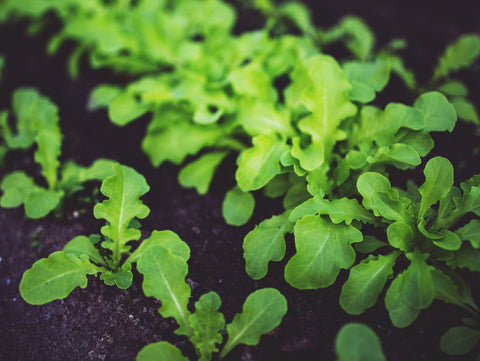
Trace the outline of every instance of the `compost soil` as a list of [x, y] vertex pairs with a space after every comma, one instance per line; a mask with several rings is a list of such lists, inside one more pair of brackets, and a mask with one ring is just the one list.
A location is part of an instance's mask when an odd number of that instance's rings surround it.
[[[222, 310], [228, 322], [239, 312], [246, 297], [257, 288], [276, 287], [286, 296], [289, 310], [280, 326], [262, 338], [258, 346], [238, 346], [224, 360], [291, 361], [335, 360], [334, 338], [341, 326], [348, 322], [361, 322], [369, 325], [379, 335], [388, 361], [466, 360], [470, 358], [450, 358], [439, 351], [439, 338], [451, 326], [458, 324], [462, 313], [454, 307], [436, 301], [407, 329], [398, 329], [392, 326], [382, 301], [360, 316], [348, 316], [338, 305], [339, 293], [348, 273], [343, 270], [336, 285], [322, 290], [300, 291], [290, 287], [283, 279], [284, 262], [271, 264], [268, 277], [260, 281], [253, 281], [245, 273], [242, 252], [242, 238], [258, 222], [280, 211], [280, 204], [256, 194], [257, 206], [253, 219], [244, 227], [229, 227], [220, 215], [223, 196], [234, 184], [234, 158], [224, 162], [208, 194], [202, 197], [177, 185], [178, 168], [168, 164], [154, 170], [139, 148], [148, 120], [148, 116], [123, 128], [112, 126], [105, 111], [87, 112], [86, 107], [89, 92], [95, 85], [106, 82], [123, 84], [129, 80], [105, 71], [92, 71], [85, 62], [79, 80], [73, 81], [67, 74], [65, 65], [73, 44], [65, 45], [57, 55], [50, 57], [45, 54], [46, 43], [55, 29], [47, 29], [41, 36], [30, 37], [25, 34], [26, 23], [0, 27], [0, 51], [6, 58], [6, 68], [0, 84], [0, 109], [8, 109], [14, 88], [31, 85], [50, 98], [59, 106], [63, 134], [62, 160], [71, 159], [86, 166], [99, 157], [111, 158], [135, 168], [146, 177], [152, 189], [143, 199], [152, 212], [143, 222], [142, 233], [145, 238], [153, 230], [171, 229], [188, 243], [192, 251], [187, 279], [192, 288], [192, 305], [204, 292], [215, 291], [222, 297]], [[61, 249], [66, 242], [76, 235], [98, 233], [102, 223], [93, 217], [91, 204], [86, 205], [81, 199], [96, 185], [91, 185], [87, 191], [67, 202], [65, 215], [60, 218], [52, 216], [39, 220], [25, 220], [22, 209], [0, 210], [0, 359], [10, 361], [133, 360], [140, 349], [149, 343], [166, 340], [181, 348], [186, 356], [195, 359], [195, 353], [185, 337], [175, 335], [175, 320], [161, 318], [158, 313], [159, 301], [144, 296], [141, 289], [142, 276], [135, 272], [132, 288], [125, 290], [109, 287], [95, 277], [90, 277], [86, 289], [76, 288], [68, 298], [41, 306], [30, 306], [19, 297], [18, 286], [23, 272], [38, 259]], [[310, 1], [316, 24], [326, 27], [335, 24], [344, 14], [356, 14], [365, 19], [376, 35], [380, 47], [396, 36], [407, 39], [409, 46], [402, 53], [407, 66], [415, 70], [421, 80], [426, 80], [445, 46], [464, 33], [480, 33], [480, 6], [459, 2], [442, 4], [413, 1], [393, 1], [389, 2], [338, 0], [334, 2]], [[472, 151], [480, 139], [473, 126], [459, 123], [453, 134], [436, 135], [436, 147], [431, 155], [447, 156], [455, 166], [457, 182], [478, 172], [478, 156]], [[7, 157], [5, 170], [24, 169], [39, 173], [30, 152], [14, 152]], [[385, 101], [395, 100], [410, 103], [413, 99], [405, 90], [397, 78], [386, 89]], [[255, 16], [240, 15], [240, 26], [246, 29], [258, 27]], [[473, 94], [480, 94], [480, 80], [477, 73], [466, 78]], [[422, 177], [416, 173], [398, 173], [400, 183], [408, 177]], [[287, 255], [294, 254], [293, 238], [287, 238]], [[472, 289], [480, 289], [478, 280], [472, 279]]]

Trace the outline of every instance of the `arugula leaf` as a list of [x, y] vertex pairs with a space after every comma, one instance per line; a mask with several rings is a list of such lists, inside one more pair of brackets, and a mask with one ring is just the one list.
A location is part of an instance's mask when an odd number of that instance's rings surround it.
[[188, 359], [184, 357], [179, 349], [169, 343], [165, 341], [161, 341], [147, 345], [137, 354], [136, 359], [138, 361], [188, 361]]
[[351, 267], [355, 260], [355, 252], [350, 244], [362, 241], [362, 233], [354, 227], [341, 224], [334, 224], [324, 219], [320, 216], [308, 215], [299, 220], [296, 224], [294, 230], [297, 253], [290, 259], [285, 268], [285, 278], [288, 283], [294, 287], [301, 289], [314, 289], [322, 287], [326, 287], [333, 284], [337, 277], [340, 269], [347, 269]]
[[337, 335], [335, 341], [335, 349], [337, 356], [337, 361], [386, 361], [380, 342], [377, 336], [369, 327], [362, 324], [354, 323], [350, 323], [343, 326]]
[[77, 286], [85, 288], [87, 284], [87, 279], [86, 275], [94, 275], [101, 271], [100, 268], [89, 262], [88, 257], [84, 255], [77, 257], [61, 252], [53, 252], [48, 258], [39, 260], [28, 270], [23, 275], [19, 288], [22, 298], [27, 302], [34, 305], [39, 305], [47, 303], [57, 299], [62, 299], [67, 297]]
[[435, 297], [435, 291], [431, 272], [434, 268], [425, 262], [429, 255], [416, 252], [414, 253], [407, 253], [406, 255], [411, 263], [407, 270], [403, 272], [399, 289], [400, 295], [411, 308], [418, 310], [427, 308], [431, 303]]
[[272, 217], [263, 221], [247, 234], [243, 241], [244, 256], [246, 263], [246, 270], [249, 276], [256, 280], [265, 277], [268, 271], [268, 263], [272, 261], [276, 262], [280, 261], [284, 258], [286, 246], [285, 243], [285, 234], [293, 232], [293, 224], [289, 219], [289, 211], [283, 213]]
[[115, 174], [105, 179], [102, 184], [101, 191], [108, 199], [99, 204], [94, 207], [94, 216], [97, 218], [103, 218], [109, 223], [101, 228], [101, 233], [109, 239], [102, 242], [102, 247], [112, 251], [112, 260], [117, 268], [120, 263], [121, 256], [128, 251], [130, 247], [126, 245], [129, 241], [138, 240], [140, 237], [140, 231], [129, 227], [130, 222], [135, 218], [144, 219], [149, 213], [149, 209], [138, 199], [150, 189], [144, 178], [133, 169], [128, 167], [117, 164], [113, 167]]
[[450, 329], [443, 335], [440, 341], [440, 346], [443, 352], [449, 355], [462, 355], [466, 354], [471, 351], [480, 340], [480, 331], [467, 327], [462, 326], [458, 326]]
[[255, 205], [255, 200], [253, 196], [250, 192], [244, 192], [237, 187], [235, 187], [228, 191], [224, 199], [222, 209], [222, 213], [224, 218], [227, 223], [231, 225], [240, 226], [248, 222], [248, 221], [252, 215]]
[[480, 54], [480, 36], [473, 34], [468, 34], [462, 36], [447, 47], [444, 53], [441, 57], [437, 66], [434, 71], [433, 79], [436, 79], [447, 76], [452, 72], [471, 66]]
[[389, 287], [386, 293], [385, 300], [385, 306], [389, 313], [390, 318], [394, 326], [401, 328], [409, 326], [417, 318], [419, 314], [419, 310], [411, 307], [401, 295], [401, 286], [403, 283], [403, 279], [405, 275], [405, 271], [397, 276], [392, 282]]
[[352, 84], [352, 88], [350, 92], [350, 99], [354, 101], [358, 101], [363, 103], [367, 103], [375, 99], [376, 93], [381, 91], [387, 84], [390, 76], [390, 63], [388, 59], [378, 59], [373, 62], [365, 62], [353, 61], [344, 63], [343, 67], [348, 80]]
[[242, 312], [234, 317], [233, 321], [227, 325], [228, 339], [219, 357], [222, 358], [239, 344], [256, 345], [262, 335], [269, 332], [280, 324], [283, 317], [287, 311], [287, 303], [283, 295], [275, 289], [270, 288], [267, 288], [256, 291], [248, 296], [243, 305]]

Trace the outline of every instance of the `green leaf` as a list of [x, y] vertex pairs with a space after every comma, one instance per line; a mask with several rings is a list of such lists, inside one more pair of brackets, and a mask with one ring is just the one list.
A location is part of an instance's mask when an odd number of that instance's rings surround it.
[[286, 149], [284, 143], [276, 139], [276, 137], [259, 135], [252, 138], [253, 147], [243, 151], [240, 155], [240, 160], [236, 174], [236, 180], [239, 188], [245, 192], [259, 189], [263, 187], [281, 171], [280, 163], [280, 159], [283, 153]]
[[354, 227], [341, 224], [335, 224], [318, 216], [308, 215], [299, 220], [296, 224], [294, 230], [296, 250], [296, 254], [290, 259], [285, 268], [285, 278], [287, 282], [295, 288], [304, 289], [315, 289], [329, 286], [334, 283], [339, 273], [340, 269], [347, 269], [351, 267], [355, 260], [355, 251], [350, 244], [362, 241], [362, 233]]
[[480, 124], [480, 119], [478, 113], [475, 107], [471, 102], [464, 98], [457, 98], [452, 100], [452, 104], [459, 118], [467, 122], [475, 124]]
[[408, 305], [410, 307], [417, 310], [425, 309], [429, 306], [435, 297], [435, 293], [431, 271], [434, 268], [426, 263], [426, 259], [428, 259], [429, 255], [417, 252], [405, 254], [412, 264], [402, 273], [402, 281], [399, 288], [400, 294]]
[[370, 254], [374, 252], [379, 248], [387, 246], [388, 244], [377, 239], [376, 237], [368, 235], [365, 235], [362, 241], [354, 245], [355, 250], [360, 253], [366, 254]]
[[57, 127], [54, 129], [49, 129], [39, 130], [35, 138], [37, 145], [37, 149], [34, 156], [35, 160], [41, 167], [42, 174], [47, 181], [50, 190], [54, 190], [56, 187], [58, 175], [58, 170], [60, 163], [58, 159], [61, 153], [61, 148], [62, 136], [59, 128]]
[[367, 161], [371, 164], [391, 164], [400, 169], [405, 170], [409, 168], [413, 168], [421, 163], [420, 157], [418, 153], [412, 146], [406, 144], [398, 143], [388, 147], [380, 147], [375, 155], [367, 157]]
[[376, 302], [379, 295], [382, 291], [388, 278], [393, 274], [393, 267], [397, 258], [401, 252], [394, 252], [384, 256], [370, 256], [351, 269], [348, 279], [343, 285], [339, 301], [341, 306], [347, 313], [355, 315], [361, 314], [367, 309], [373, 306]]
[[180, 327], [174, 332], [181, 335], [193, 336], [188, 320], [190, 313], [187, 308], [188, 303], [191, 291], [185, 280], [188, 270], [188, 266], [186, 260], [174, 254], [160, 244], [150, 245], [147, 251], [143, 253], [137, 262], [137, 270], [144, 275], [144, 280], [142, 285], [145, 295], [149, 297], [154, 297], [161, 300], [162, 305], [158, 312], [165, 318], [174, 317]]
[[33, 266], [25, 272], [20, 283], [19, 290], [22, 297], [26, 302], [35, 305], [45, 304], [54, 300], [66, 298], [77, 286], [85, 288], [87, 284], [87, 279], [86, 275], [96, 275], [101, 269], [90, 263], [87, 256], [83, 255], [79, 258], [72, 255], [68, 255], [63, 252], [54, 252], [48, 257], [35, 262]]
[[244, 256], [246, 263], [246, 270], [249, 276], [256, 280], [264, 278], [268, 271], [268, 263], [272, 261], [276, 262], [280, 261], [284, 258], [286, 246], [285, 243], [285, 234], [293, 232], [293, 224], [289, 219], [289, 211], [277, 215], [263, 221], [247, 234], [243, 243]]
[[460, 249], [462, 242], [458, 235], [455, 233], [447, 230], [443, 238], [439, 240], [434, 240], [433, 243], [438, 247], [446, 250], [450, 250], [454, 251]]
[[453, 167], [449, 161], [445, 158], [440, 157], [436, 157], [430, 160], [429, 160], [424, 169], [425, 178], [425, 182], [420, 186], [419, 191], [422, 197], [418, 214], [418, 219], [421, 220], [429, 208], [447, 195], [453, 185]]
[[129, 263], [134, 263], [138, 261], [145, 253], [151, 252], [150, 249], [151, 247], [160, 246], [164, 247], [171, 253], [187, 262], [190, 257], [190, 249], [186, 243], [175, 233], [169, 230], [159, 231], [154, 230], [149, 237], [142, 241], [140, 245], [129, 257], [126, 262]]
[[37, 219], [45, 217], [50, 212], [58, 207], [63, 197], [63, 191], [53, 191], [44, 189], [40, 187], [36, 187], [33, 191], [29, 193], [25, 200], [24, 204], [25, 208], [25, 213], [28, 218]]
[[449, 73], [471, 66], [478, 57], [480, 53], [480, 36], [473, 34], [466, 34], [468, 35], [463, 35], [453, 43], [448, 46], [439, 60], [439, 63], [434, 72], [434, 79], [436, 79], [449, 75]]
[[430, 273], [431, 273], [435, 291], [435, 298], [447, 303], [453, 304], [464, 308], [465, 302], [459, 292], [457, 286], [454, 282], [448, 275], [437, 269], [433, 269]]
[[340, 199], [329, 200], [320, 198], [316, 196], [304, 202], [295, 208], [290, 215], [290, 220], [294, 222], [307, 215], [313, 215], [317, 214], [324, 215], [328, 215], [333, 223], [337, 224], [343, 222], [350, 225], [354, 219], [364, 223], [376, 224], [377, 220], [374, 216], [358, 203], [357, 199], [350, 199], [345, 197]]
[[462, 326], [458, 326], [449, 329], [441, 338], [440, 343], [441, 350], [445, 353], [449, 355], [463, 355], [468, 353], [473, 349], [480, 339], [480, 331], [470, 328]]
[[228, 153], [229, 152], [212, 152], [204, 155], [182, 168], [178, 177], [179, 183], [186, 188], [195, 188], [199, 194], [206, 194], [209, 188], [211, 181], [216, 170], [219, 165]]
[[418, 316], [419, 310], [413, 308], [409, 306], [402, 296], [400, 291], [401, 285], [403, 282], [404, 272], [396, 277], [391, 284], [386, 293], [385, 300], [385, 305], [389, 313], [390, 318], [394, 326], [401, 328], [409, 326]]
[[106, 267], [107, 265], [99, 251], [88, 237], [84, 236], [77, 236], [71, 240], [64, 246], [63, 251], [66, 255], [72, 255], [79, 258], [83, 255], [87, 255], [91, 261]]
[[323, 144], [315, 142], [308, 145], [302, 148], [300, 137], [294, 137], [292, 140], [292, 144], [291, 155], [298, 160], [302, 168], [307, 171], [311, 171], [319, 167], [323, 163], [324, 159], [324, 151]]
[[412, 228], [408, 225], [400, 221], [398, 221], [389, 225], [387, 229], [387, 238], [390, 245], [400, 250], [407, 252], [411, 251], [413, 246], [414, 236], [414, 232]]
[[443, 94], [433, 91], [431, 92], [423, 93], [414, 103], [415, 108], [423, 111], [427, 124], [423, 132], [440, 131], [447, 131], [452, 132], [457, 120], [456, 113], [454, 107]]
[[468, 90], [464, 83], [460, 81], [449, 81], [438, 87], [438, 90], [449, 96], [459, 96], [463, 97], [468, 95]]
[[115, 271], [109, 271], [111, 270], [106, 271], [101, 274], [100, 279], [103, 280], [106, 285], [111, 286], [117, 285], [116, 286], [121, 289], [127, 289], [132, 285], [133, 275], [131, 271], [131, 264], [127, 263], [124, 263], [121, 268]]
[[269, 332], [279, 325], [283, 317], [287, 311], [287, 302], [284, 296], [278, 290], [271, 288], [266, 288], [255, 291], [248, 296], [243, 305], [242, 312], [236, 315], [231, 323], [227, 325], [228, 339], [220, 355], [221, 359], [235, 347], [240, 344], [244, 344], [252, 346], [258, 344], [260, 337], [264, 334]]
[[183, 356], [180, 350], [171, 344], [165, 341], [153, 343], [142, 348], [140, 352], [136, 355], [136, 361], [188, 361], [188, 359]]
[[365, 62], [353, 61], [347, 62], [343, 65], [347, 78], [354, 88], [350, 91], [350, 96], [352, 100], [364, 103], [369, 102], [375, 98], [375, 92], [379, 92], [385, 87], [388, 82], [390, 74], [390, 62], [386, 59], [378, 59], [373, 62]]
[[227, 224], [231, 225], [240, 226], [248, 222], [253, 213], [255, 205], [255, 200], [253, 196], [250, 192], [245, 192], [241, 191], [239, 187], [235, 187], [228, 191], [224, 199], [222, 207], [222, 213], [225, 220]]
[[103, 218], [109, 223], [101, 228], [101, 233], [109, 239], [101, 243], [103, 247], [112, 251], [112, 258], [116, 265], [120, 264], [121, 255], [129, 250], [130, 246], [125, 245], [130, 241], [139, 239], [141, 235], [140, 231], [129, 227], [130, 222], [135, 218], [144, 219], [149, 213], [149, 208], [143, 204], [139, 198], [150, 190], [143, 176], [137, 173], [134, 169], [117, 164], [113, 167], [115, 174], [107, 178], [102, 182], [101, 191], [108, 199], [98, 204], [94, 208], [94, 216], [97, 218]]
[[468, 223], [464, 226], [456, 230], [455, 229], [455, 234], [463, 241], [469, 241], [473, 248], [478, 249], [480, 248], [480, 220], [474, 219]]
[[476, 272], [480, 272], [480, 250], [475, 249], [468, 245], [464, 245], [460, 250], [455, 253], [455, 259], [450, 263], [449, 263], [452, 268], [458, 267], [459, 268], [467, 268], [472, 271]]
[[335, 339], [335, 349], [337, 356], [337, 361], [386, 361], [386, 358], [383, 352], [380, 341], [377, 336], [369, 327], [362, 324], [354, 323], [349, 323], [341, 328]]
[[94, 88], [91, 92], [89, 98], [87, 108], [91, 111], [101, 108], [107, 108], [111, 104], [114, 99], [122, 93], [122, 89], [117, 86], [104, 84]]
[[108, 111], [111, 121], [116, 125], [120, 126], [124, 126], [143, 115], [148, 111], [148, 107], [137, 100], [134, 94], [126, 92], [117, 96], [113, 99], [109, 105]]
[[4, 177], [0, 186], [0, 188], [3, 192], [0, 202], [1, 207], [6, 208], [15, 208], [23, 204], [30, 193], [34, 191], [36, 187], [32, 178], [28, 176], [22, 171], [17, 171], [11, 173]]
[[209, 293], [202, 295], [199, 300], [195, 304], [195, 312], [189, 316], [189, 322], [193, 332], [193, 336], [189, 339], [194, 345], [200, 357], [199, 361], [209, 361], [212, 357], [212, 353], [218, 351], [217, 344], [221, 344], [223, 340], [223, 336], [220, 332], [224, 329], [225, 325], [224, 315], [217, 311], [221, 305], [221, 300], [217, 293], [213, 292], [209, 292]]

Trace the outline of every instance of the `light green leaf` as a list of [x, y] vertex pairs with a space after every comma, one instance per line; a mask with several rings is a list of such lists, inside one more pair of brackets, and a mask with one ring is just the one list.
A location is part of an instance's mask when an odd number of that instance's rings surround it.
[[402, 281], [399, 288], [400, 294], [408, 305], [410, 307], [417, 310], [425, 309], [429, 306], [435, 297], [435, 293], [432, 276], [430, 272], [434, 268], [426, 263], [426, 259], [428, 259], [429, 255], [417, 252], [405, 254], [412, 264], [402, 273]]
[[101, 158], [94, 161], [89, 167], [81, 168], [78, 175], [78, 182], [82, 183], [93, 180], [99, 180], [103, 181], [106, 178], [114, 174], [113, 166], [117, 163], [108, 159], [103, 159]]
[[377, 220], [374, 216], [358, 203], [357, 199], [349, 199], [345, 197], [340, 199], [329, 200], [320, 198], [316, 196], [306, 201], [295, 208], [290, 215], [290, 220], [294, 222], [307, 215], [313, 215], [317, 214], [324, 215], [328, 215], [333, 223], [337, 224], [343, 222], [350, 225], [354, 219], [360, 221], [363, 223], [377, 224]]
[[292, 144], [291, 155], [298, 160], [302, 168], [307, 171], [311, 171], [319, 167], [323, 163], [324, 159], [324, 151], [323, 144], [315, 142], [302, 147], [300, 137], [294, 137], [292, 140]]
[[107, 265], [99, 251], [88, 237], [84, 236], [77, 236], [71, 240], [64, 246], [63, 251], [66, 255], [72, 255], [79, 258], [84, 254], [88, 256], [91, 261], [106, 267]]
[[237, 187], [235, 187], [228, 191], [224, 199], [222, 207], [222, 213], [226, 223], [231, 225], [240, 226], [248, 222], [253, 213], [255, 205], [255, 200], [253, 196], [250, 192], [244, 192]]
[[350, 244], [362, 241], [362, 233], [356, 228], [342, 224], [335, 224], [318, 216], [308, 215], [299, 220], [296, 224], [294, 230], [296, 250], [296, 254], [290, 259], [285, 268], [285, 278], [288, 283], [294, 287], [301, 289], [315, 289], [329, 286], [334, 283], [341, 269], [347, 269], [351, 267], [355, 260], [355, 251]]
[[480, 119], [478, 113], [475, 107], [471, 102], [464, 98], [457, 98], [452, 100], [452, 104], [459, 118], [467, 122], [475, 124], [480, 124]]
[[46, 180], [50, 190], [54, 190], [56, 188], [58, 175], [58, 170], [60, 163], [58, 159], [61, 153], [61, 148], [62, 136], [59, 128], [55, 127], [54, 129], [49, 129], [39, 130], [35, 138], [37, 145], [37, 150], [35, 151], [34, 158], [37, 163], [41, 165], [41, 171]]
[[438, 87], [438, 90], [449, 96], [459, 96], [463, 97], [468, 95], [468, 89], [463, 82], [453, 80], [455, 81], [449, 81], [442, 85]]
[[186, 188], [195, 188], [199, 194], [206, 194], [209, 188], [211, 181], [216, 170], [219, 165], [228, 153], [229, 152], [212, 152], [204, 155], [182, 168], [178, 177], [179, 183]]
[[183, 356], [180, 350], [171, 344], [165, 341], [153, 343], [142, 348], [140, 352], [136, 355], [136, 361], [190, 361]]
[[45, 217], [50, 212], [58, 207], [63, 197], [63, 191], [53, 191], [44, 189], [40, 187], [36, 187], [33, 191], [29, 193], [25, 200], [24, 204], [25, 208], [25, 213], [28, 218], [37, 219]]
[[[343, 65], [347, 78], [353, 86], [353, 88], [350, 93], [351, 99], [366, 103], [374, 99], [375, 97], [375, 92], [379, 92], [385, 87], [388, 82], [390, 74], [390, 62], [386, 59], [377, 59], [376, 61], [370, 62], [365, 62], [353, 61], [347, 62]], [[361, 94], [369, 94], [371, 96], [351, 97], [358, 92]], [[363, 87], [368, 87], [362, 92]]]
[[385, 305], [389, 313], [390, 318], [394, 326], [401, 328], [409, 326], [417, 318], [419, 314], [419, 310], [413, 308], [409, 306], [401, 295], [400, 290], [401, 285], [403, 282], [404, 272], [396, 277], [391, 284], [386, 293], [385, 300]]
[[54, 300], [66, 298], [77, 286], [85, 288], [87, 284], [87, 274], [94, 275], [102, 270], [90, 263], [87, 256], [76, 257], [72, 255], [68, 255], [63, 252], [54, 252], [48, 257], [35, 262], [33, 266], [25, 272], [20, 283], [19, 290], [22, 297], [26, 302], [35, 305], [45, 304]]
[[103, 280], [106, 285], [111, 286], [117, 285], [116, 286], [121, 289], [126, 289], [130, 287], [132, 283], [133, 277], [131, 270], [131, 264], [125, 262], [119, 270], [113, 271], [107, 270], [101, 274], [100, 279]]
[[278, 290], [271, 288], [266, 288], [255, 291], [248, 296], [243, 305], [242, 312], [236, 315], [231, 323], [227, 325], [228, 339], [220, 355], [221, 359], [235, 347], [240, 344], [244, 344], [252, 346], [258, 344], [260, 337], [264, 334], [269, 332], [279, 325], [283, 317], [287, 311], [287, 302], [284, 296]]
[[0, 186], [0, 188], [3, 192], [0, 202], [1, 207], [6, 208], [15, 208], [19, 206], [24, 203], [28, 195], [35, 190], [36, 187], [32, 178], [28, 176], [22, 171], [17, 171], [11, 173], [4, 177]]
[[453, 185], [453, 167], [449, 161], [445, 158], [439, 157], [432, 158], [434, 159], [429, 160], [424, 169], [425, 178], [425, 182], [420, 186], [419, 191], [422, 197], [418, 214], [418, 219], [421, 220], [429, 208], [447, 195]]
[[259, 135], [252, 138], [253, 147], [243, 151], [240, 155], [240, 160], [236, 174], [237, 183], [240, 189], [245, 192], [259, 189], [266, 185], [273, 177], [280, 173], [281, 169], [280, 164], [280, 159], [286, 148], [284, 143], [276, 139], [276, 137]]
[[130, 247], [126, 245], [129, 241], [138, 240], [141, 235], [140, 231], [129, 227], [130, 222], [135, 218], [144, 219], [149, 213], [149, 208], [138, 198], [146, 193], [150, 189], [143, 176], [137, 173], [134, 169], [117, 164], [113, 167], [115, 174], [107, 178], [102, 182], [101, 191], [108, 199], [98, 204], [94, 208], [94, 216], [97, 218], [103, 218], [109, 223], [101, 228], [101, 233], [109, 238], [102, 243], [102, 247], [106, 248], [112, 251], [112, 258], [116, 265], [119, 264], [122, 254], [128, 251]]
[[91, 92], [89, 98], [87, 108], [92, 111], [101, 108], [107, 108], [111, 104], [114, 99], [122, 93], [122, 89], [117, 86], [104, 84], [94, 88]]
[[440, 343], [441, 350], [445, 353], [449, 355], [464, 355], [471, 351], [480, 340], [480, 331], [478, 330], [462, 326], [458, 326], [449, 329], [441, 338]]
[[460, 249], [462, 242], [458, 235], [456, 233], [446, 230], [444, 237], [439, 240], [433, 240], [433, 243], [438, 247], [447, 250], [452, 250], [452, 251]]
[[268, 263], [271, 261], [280, 261], [284, 258], [286, 246], [285, 243], [285, 234], [293, 232], [293, 224], [289, 219], [289, 211], [277, 215], [263, 221], [247, 234], [243, 243], [244, 256], [246, 263], [246, 270], [249, 276], [256, 280], [264, 278], [268, 271]]
[[443, 94], [433, 91], [431, 92], [423, 93], [414, 103], [415, 108], [423, 111], [427, 124], [423, 131], [425, 132], [440, 131], [447, 131], [452, 132], [455, 126], [457, 118], [454, 107]]
[[463, 241], [469, 241], [473, 248], [477, 249], [480, 248], [480, 220], [474, 219], [468, 223], [464, 226], [456, 230], [455, 229], [455, 234]]
[[264, 195], [268, 197], [275, 198], [285, 194], [290, 187], [291, 185], [290, 181], [288, 180], [288, 176], [285, 174], [280, 174], [276, 176], [264, 187]]
[[367, 309], [373, 306], [376, 302], [379, 295], [382, 291], [388, 278], [393, 274], [393, 267], [397, 258], [401, 252], [394, 252], [384, 256], [369, 256], [366, 260], [362, 260], [359, 264], [351, 268], [349, 276], [347, 280], [343, 285], [339, 301], [341, 306], [347, 313], [355, 315], [361, 314]]
[[136, 99], [135, 95], [127, 92], [125, 92], [117, 96], [110, 102], [108, 109], [109, 116], [112, 122], [116, 125], [120, 126], [124, 126], [143, 115], [148, 111], [147, 105], [143, 104]]
[[149, 297], [154, 297], [161, 300], [162, 305], [158, 312], [165, 318], [174, 317], [180, 327], [174, 332], [181, 335], [193, 336], [188, 320], [190, 313], [187, 308], [188, 303], [191, 291], [185, 280], [188, 270], [188, 266], [186, 260], [177, 256], [161, 245], [155, 244], [148, 247], [148, 252], [144, 252], [139, 258], [137, 262], [137, 270], [144, 275], [144, 280], [142, 285], [145, 295]]
[[383, 352], [380, 341], [377, 336], [369, 327], [362, 324], [354, 323], [349, 323], [341, 328], [335, 339], [335, 349], [337, 356], [337, 361], [386, 361], [386, 358]]
[[159, 231], [154, 230], [149, 237], [142, 241], [140, 245], [129, 257], [126, 262], [129, 263], [134, 263], [138, 261], [143, 255], [145, 253], [151, 252], [150, 248], [158, 245], [164, 247], [171, 253], [187, 262], [190, 257], [190, 249], [186, 243], [175, 233], [169, 230]]
[[444, 53], [441, 57], [437, 66], [434, 72], [434, 80], [445, 76], [454, 71], [471, 66], [478, 57], [480, 53], [480, 36], [475, 34], [467, 34], [462, 36], [447, 47]]
[[413, 168], [421, 163], [420, 157], [418, 153], [412, 146], [406, 144], [398, 143], [388, 147], [380, 147], [375, 155], [367, 157], [367, 161], [371, 164], [391, 164], [400, 169], [405, 170], [409, 168]]
[[213, 292], [209, 292], [209, 293], [202, 295], [199, 300], [195, 304], [195, 312], [189, 316], [189, 322], [193, 331], [193, 335], [190, 339], [200, 356], [199, 361], [209, 361], [212, 357], [212, 353], [218, 351], [217, 344], [221, 344], [223, 340], [223, 336], [220, 332], [225, 328], [225, 320], [223, 314], [217, 311], [221, 305], [221, 300], [217, 293]]
[[413, 246], [414, 234], [412, 227], [400, 221], [398, 221], [389, 225], [387, 229], [387, 238], [390, 245], [396, 248], [405, 252], [410, 252]]
[[354, 247], [356, 251], [365, 254], [370, 254], [374, 252], [379, 248], [387, 246], [388, 244], [377, 239], [376, 237], [368, 235], [365, 235], [362, 241], [358, 243], [355, 244]]

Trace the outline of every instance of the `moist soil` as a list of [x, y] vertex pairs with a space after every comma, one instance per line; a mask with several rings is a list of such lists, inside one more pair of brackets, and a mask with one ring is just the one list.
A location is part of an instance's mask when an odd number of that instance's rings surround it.
[[[106, 82], [124, 84], [129, 80], [109, 72], [90, 70], [85, 59], [79, 80], [73, 81], [67, 74], [65, 65], [73, 44], [67, 44], [52, 58], [45, 54], [46, 42], [55, 30], [49, 28], [36, 38], [25, 35], [26, 22], [0, 27], [0, 53], [6, 56], [6, 68], [0, 84], [0, 109], [8, 109], [14, 88], [32, 85], [59, 105], [62, 130], [64, 134], [62, 157], [87, 165], [99, 157], [110, 158], [135, 168], [146, 177], [152, 189], [143, 199], [152, 212], [143, 222], [142, 233], [145, 238], [154, 230], [171, 229], [188, 243], [192, 251], [187, 279], [192, 288], [191, 306], [204, 292], [215, 291], [222, 297], [222, 310], [228, 323], [239, 311], [246, 297], [257, 288], [276, 287], [288, 300], [288, 311], [280, 326], [262, 338], [258, 346], [238, 346], [224, 360], [291, 361], [335, 360], [334, 339], [341, 326], [349, 322], [361, 322], [370, 326], [380, 338], [388, 361], [469, 360], [473, 357], [448, 357], [439, 351], [439, 338], [450, 326], [457, 325], [463, 314], [454, 307], [435, 301], [429, 309], [422, 311], [417, 321], [404, 330], [392, 326], [382, 301], [359, 317], [346, 314], [338, 304], [341, 287], [348, 274], [343, 270], [337, 282], [326, 290], [300, 291], [289, 286], [283, 279], [284, 262], [271, 264], [268, 277], [260, 281], [253, 281], [246, 275], [242, 255], [242, 240], [246, 233], [262, 220], [281, 211], [280, 203], [255, 194], [257, 205], [253, 219], [244, 227], [232, 227], [225, 224], [221, 214], [223, 196], [234, 184], [235, 158], [226, 159], [206, 196], [199, 196], [195, 191], [181, 188], [177, 181], [178, 168], [168, 164], [154, 170], [140, 150], [140, 143], [148, 123], [147, 116], [121, 129], [112, 125], [105, 111], [87, 112], [86, 107], [89, 92], [95, 85]], [[95, 277], [90, 277], [87, 288], [74, 290], [68, 298], [40, 306], [27, 305], [19, 296], [18, 287], [22, 274], [38, 259], [58, 250], [75, 235], [98, 233], [101, 223], [92, 216], [92, 204], [83, 200], [98, 184], [66, 202], [64, 215], [59, 218], [52, 216], [39, 220], [26, 220], [22, 209], [0, 210], [0, 360], [16, 361], [115, 360], [133, 360], [140, 349], [149, 343], [166, 340], [181, 348], [185, 356], [196, 360], [195, 352], [185, 337], [175, 335], [176, 325], [174, 319], [162, 319], [158, 313], [159, 301], [144, 296], [141, 289], [142, 276], [135, 272], [133, 286], [126, 290], [109, 287]], [[421, 81], [426, 80], [444, 47], [463, 33], [480, 33], [480, 6], [455, 1], [455, 6], [404, 1], [389, 2], [343, 0], [328, 3], [310, 2], [316, 24], [326, 27], [335, 24], [344, 14], [355, 14], [364, 18], [376, 34], [379, 47], [396, 37], [406, 38], [409, 46], [402, 54], [407, 66], [415, 70]], [[435, 136], [436, 147], [430, 156], [441, 155], [450, 159], [455, 166], [457, 182], [478, 173], [478, 156], [474, 151], [480, 137], [473, 126], [459, 123], [453, 133]], [[25, 168], [30, 174], [39, 173], [30, 152], [15, 152], [8, 155], [3, 172]], [[410, 104], [414, 98], [406, 92], [398, 79], [393, 79], [379, 102], [402, 101]], [[480, 94], [480, 76], [476, 72], [465, 77], [473, 94]], [[240, 27], [246, 29], [260, 27], [248, 12], [240, 16]], [[398, 182], [403, 185], [407, 178], [422, 179], [418, 171], [397, 173]], [[293, 237], [287, 239], [287, 260], [294, 252]], [[479, 281], [467, 274], [478, 300]]]

